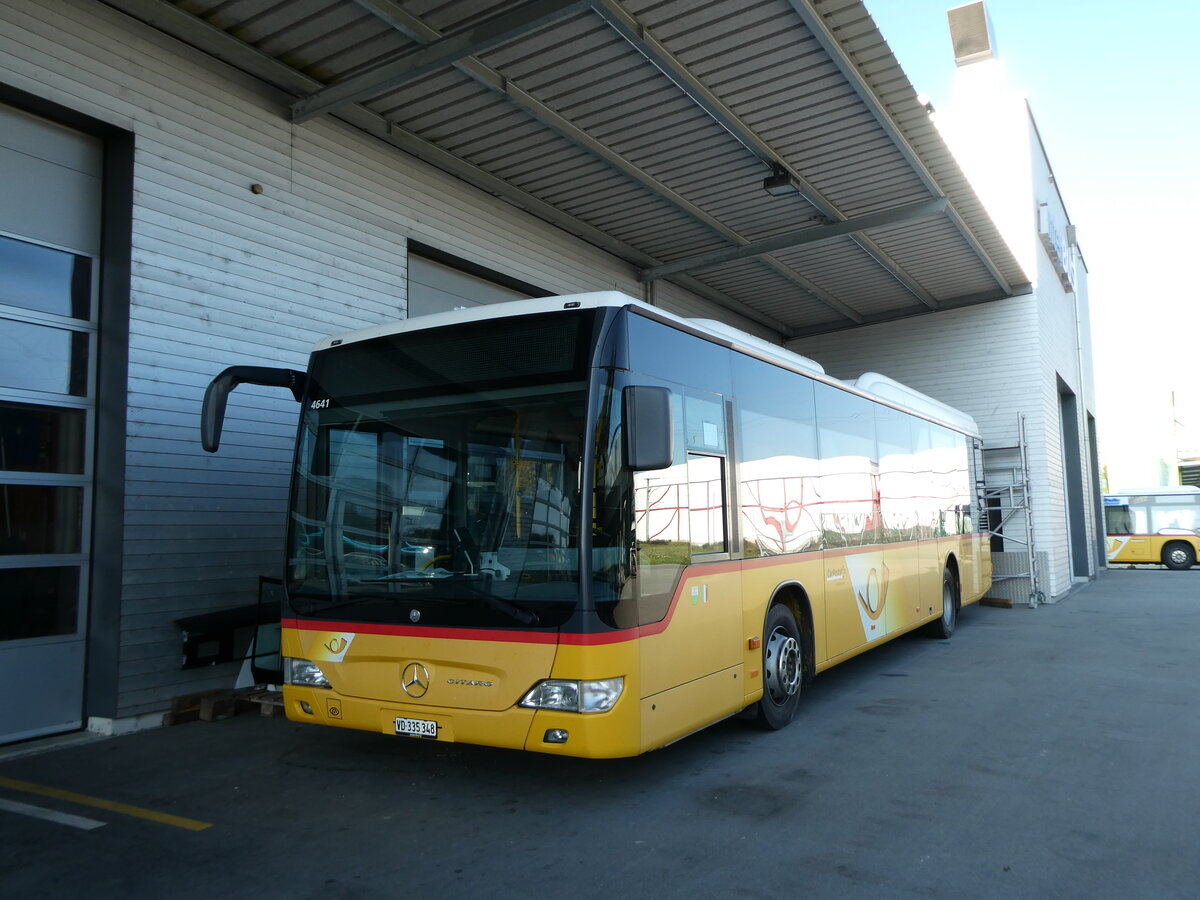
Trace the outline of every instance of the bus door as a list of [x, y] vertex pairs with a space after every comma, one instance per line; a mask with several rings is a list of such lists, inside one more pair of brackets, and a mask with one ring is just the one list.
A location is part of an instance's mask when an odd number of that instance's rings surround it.
[[642, 698], [655, 698], [642, 714], [649, 733], [668, 735], [707, 709], [712, 717], [737, 710], [744, 696], [744, 679], [734, 669], [742, 663], [742, 621], [740, 575], [731, 561], [730, 477], [726, 445], [726, 404], [719, 395], [674, 391], [671, 401], [676, 422], [675, 459], [670, 468], [634, 474], [637, 570], [635, 581], [642, 637], [640, 646]]

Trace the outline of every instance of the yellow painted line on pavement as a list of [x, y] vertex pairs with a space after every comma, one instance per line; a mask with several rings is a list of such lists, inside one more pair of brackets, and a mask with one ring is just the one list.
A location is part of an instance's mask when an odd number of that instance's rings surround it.
[[0, 776], [0, 787], [57, 799], [123, 814], [193, 831], [200, 831], [209, 828], [213, 824], [192, 819], [159, 812], [131, 805], [56, 788], [32, 783]]

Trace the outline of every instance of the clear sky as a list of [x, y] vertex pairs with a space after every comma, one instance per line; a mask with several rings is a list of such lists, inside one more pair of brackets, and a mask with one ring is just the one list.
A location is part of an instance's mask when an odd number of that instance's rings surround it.
[[[1200, 177], [1200, 1], [1186, 0], [1138, 3], [1090, 0], [987, 0], [997, 52], [1012, 86], [1026, 93], [1087, 265], [1101, 450], [1115, 466], [1119, 457], [1163, 455], [1147, 436], [1170, 434], [1170, 392], [1176, 392], [1176, 416], [1185, 430], [1180, 441], [1200, 448]], [[949, 99], [955, 67], [945, 12], [959, 0], [863, 0], [916, 90], [930, 97], [936, 107]], [[1137, 484], [1113, 488], [1146, 486], [1148, 474]]]

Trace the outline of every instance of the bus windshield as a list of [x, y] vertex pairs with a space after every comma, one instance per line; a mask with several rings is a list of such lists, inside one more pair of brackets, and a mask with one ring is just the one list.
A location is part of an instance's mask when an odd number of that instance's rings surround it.
[[488, 322], [457, 328], [407, 332], [316, 353], [300, 436], [288, 542], [288, 597], [299, 615], [420, 626], [558, 627], [572, 615], [579, 598], [580, 475], [587, 391], [586, 316], [558, 314], [542, 331], [528, 332], [529, 319], [518, 320], [522, 333], [508, 342], [494, 333], [513, 324]]

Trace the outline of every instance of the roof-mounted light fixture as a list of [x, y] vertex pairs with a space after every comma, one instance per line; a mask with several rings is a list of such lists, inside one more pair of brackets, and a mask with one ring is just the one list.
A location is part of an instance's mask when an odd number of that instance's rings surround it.
[[787, 195], [798, 191], [798, 186], [787, 171], [781, 166], [777, 164], [772, 167], [772, 173], [763, 180], [763, 190], [773, 196]]

